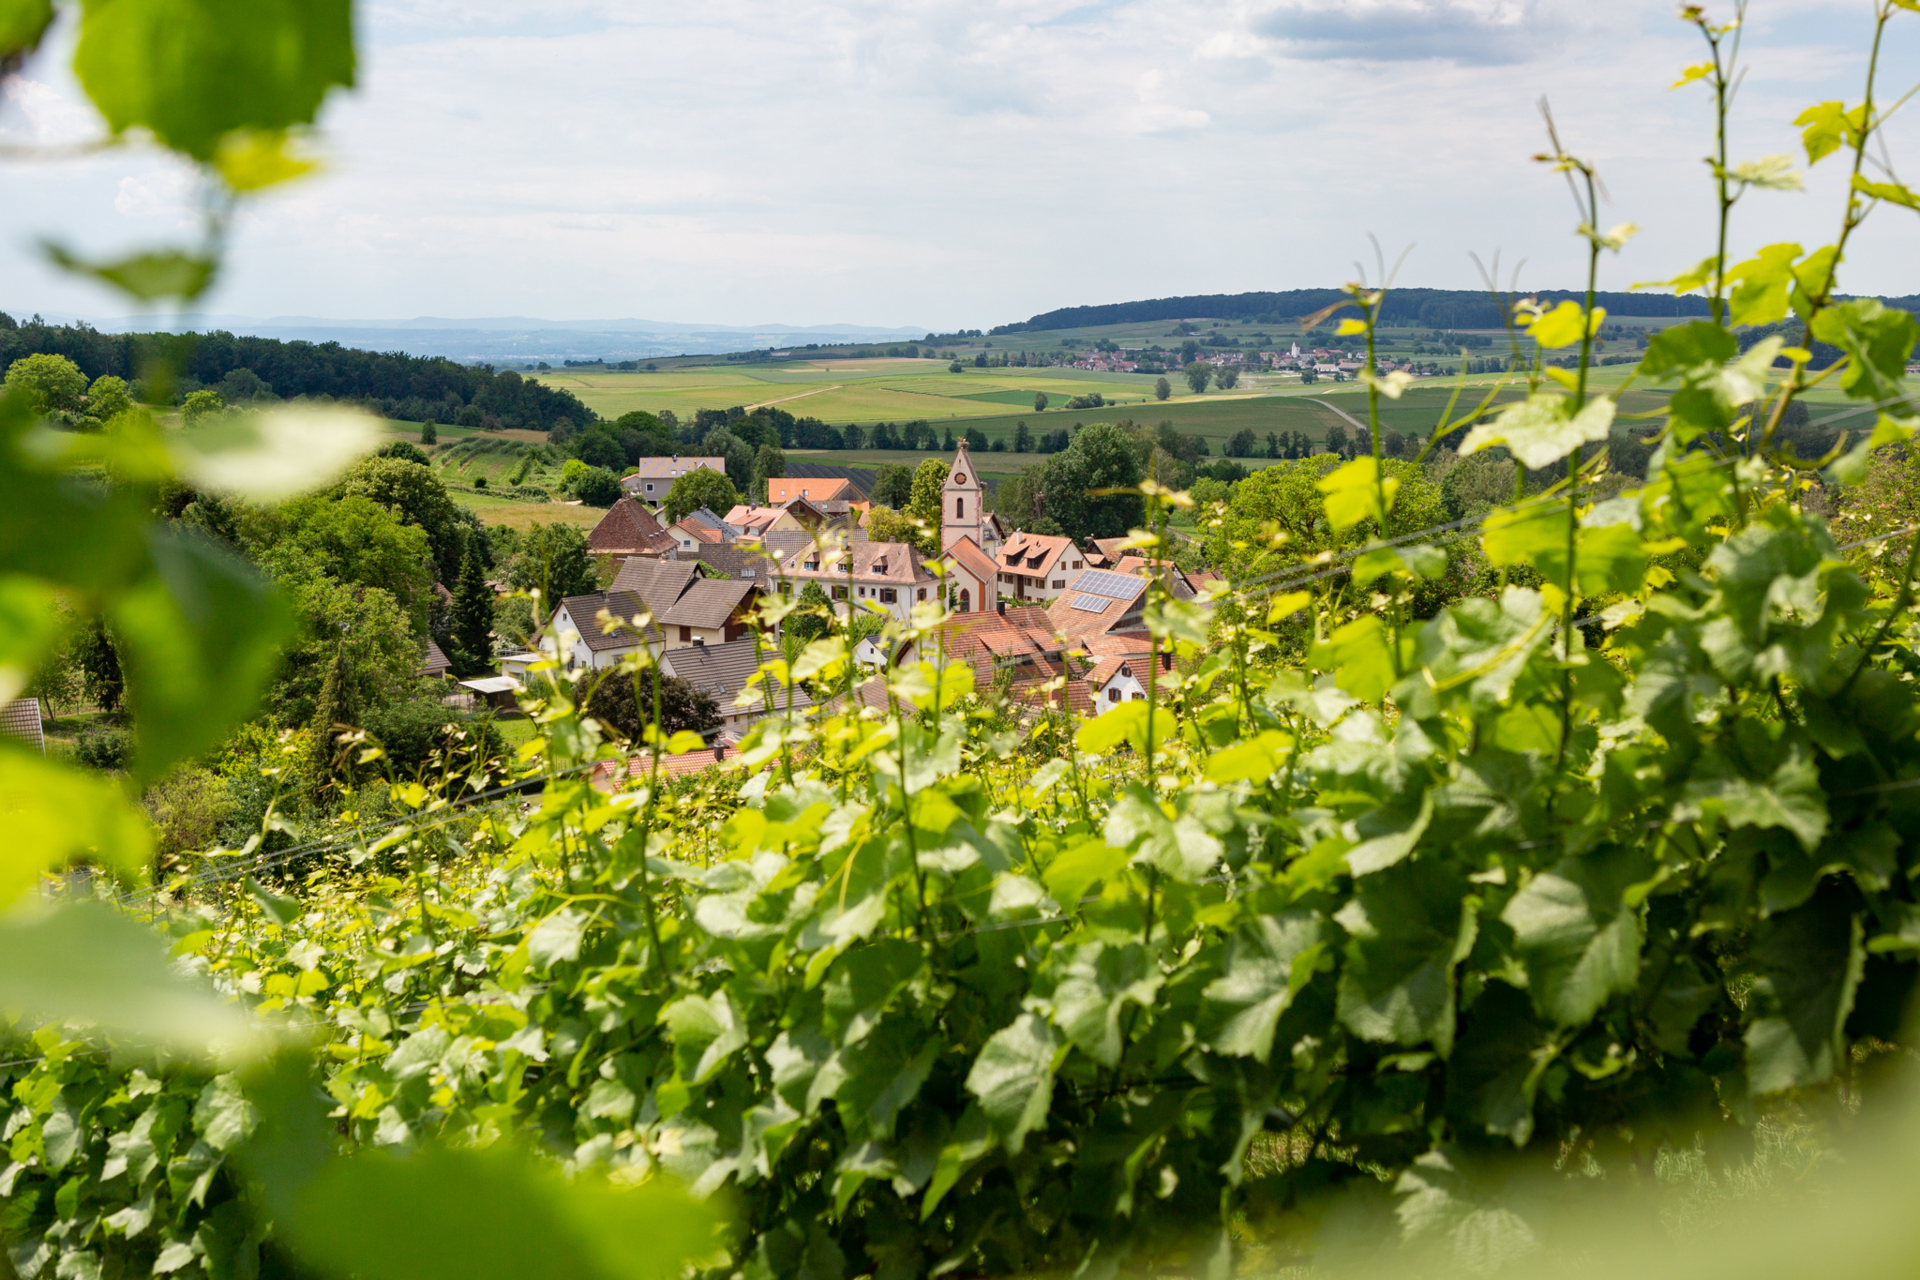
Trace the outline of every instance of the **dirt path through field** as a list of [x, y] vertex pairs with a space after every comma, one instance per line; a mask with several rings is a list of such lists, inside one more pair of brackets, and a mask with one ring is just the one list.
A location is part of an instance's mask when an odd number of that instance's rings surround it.
[[788, 402], [824, 392], [838, 389], [845, 384], [836, 384], [831, 386], [820, 387], [795, 395], [746, 407], [748, 412]]

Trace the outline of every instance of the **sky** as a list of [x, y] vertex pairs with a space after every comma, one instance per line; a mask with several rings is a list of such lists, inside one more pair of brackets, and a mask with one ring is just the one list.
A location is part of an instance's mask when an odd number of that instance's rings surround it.
[[[1667, 277], [1712, 252], [1711, 117], [1702, 87], [1668, 88], [1702, 48], [1667, 0], [815, 0], [633, 4], [601, 0], [363, 0], [359, 86], [332, 98], [319, 123], [324, 172], [247, 203], [237, 223], [224, 281], [201, 309], [249, 316], [640, 318], [701, 323], [987, 327], [1062, 306], [1185, 294], [1337, 285], [1375, 268], [1371, 232], [1392, 260], [1411, 243], [1398, 285], [1474, 289], [1481, 281], [1468, 253], [1525, 263], [1521, 288], [1577, 288], [1585, 266], [1565, 182], [1530, 159], [1545, 146], [1537, 102], [1545, 94], [1570, 150], [1597, 163], [1610, 198], [1602, 222], [1635, 222], [1643, 233], [1603, 266], [1603, 288]], [[36, 244], [51, 234], [91, 254], [190, 239], [191, 172], [137, 147], [70, 159], [0, 159], [0, 311], [117, 316], [126, 305], [43, 265]], [[1735, 107], [1732, 159], [1800, 152], [1793, 118], [1809, 102], [1859, 99], [1871, 22], [1869, 0], [1754, 0], [1744, 37], [1749, 73]], [[0, 142], [17, 147], [95, 137], [98, 120], [70, 78], [71, 41], [53, 37], [0, 101]], [[1735, 213], [1733, 253], [1781, 240], [1826, 244], [1841, 217], [1842, 159], [1827, 159], [1797, 193], [1753, 192]], [[1920, 293], [1920, 220], [1884, 207], [1856, 238], [1842, 286], [1879, 294]], [[1900, 93], [1920, 78], [1920, 13], [1900, 14], [1888, 41], [1883, 83]], [[1899, 116], [1889, 132], [1894, 162], [1920, 148], [1920, 122]]]

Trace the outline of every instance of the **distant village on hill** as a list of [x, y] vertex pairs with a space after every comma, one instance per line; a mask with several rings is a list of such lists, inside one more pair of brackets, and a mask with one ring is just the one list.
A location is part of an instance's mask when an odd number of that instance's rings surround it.
[[952, 619], [926, 640], [888, 649], [877, 625], [856, 644], [855, 659], [871, 673], [854, 693], [865, 705], [887, 706], [884, 669], [921, 660], [966, 663], [977, 687], [1038, 708], [1053, 705], [1087, 717], [1145, 696], [1152, 645], [1143, 618], [1150, 578], [1158, 577], [1174, 598], [1193, 599], [1214, 577], [1129, 554], [1121, 537], [1086, 541], [1010, 529], [982, 504], [985, 491], [963, 440], [949, 463], [942, 490], [938, 553], [869, 536], [870, 498], [850, 479], [794, 477], [769, 480], [765, 503], [716, 512], [702, 507], [669, 524], [662, 505], [673, 481], [697, 469], [724, 472], [724, 458], [685, 456], [646, 459], [622, 483], [626, 491], [589, 534], [590, 551], [619, 565], [605, 590], [558, 599], [534, 646], [498, 659], [498, 673], [459, 682], [476, 697], [510, 708], [535, 665], [555, 660], [568, 670], [609, 668], [644, 647], [660, 660], [662, 673], [687, 681], [711, 697], [722, 718], [706, 750], [664, 762], [671, 768], [694, 769], [725, 758], [755, 720], [788, 711], [787, 693], [755, 677], [778, 653], [757, 636], [750, 619], [757, 598], [767, 593], [826, 601], [836, 616], [910, 621], [913, 607], [944, 599]]

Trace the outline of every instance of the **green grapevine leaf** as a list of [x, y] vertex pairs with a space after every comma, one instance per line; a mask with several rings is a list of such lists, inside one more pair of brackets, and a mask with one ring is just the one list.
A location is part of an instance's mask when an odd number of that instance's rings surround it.
[[1122, 1050], [1121, 1017], [1127, 1002], [1150, 1009], [1164, 979], [1144, 948], [1135, 942], [1117, 946], [1095, 941], [1074, 948], [1052, 997], [1054, 1020], [1074, 1045], [1107, 1068], [1118, 1066]]
[[425, 1275], [457, 1274], [468, 1280], [521, 1280], [534, 1275], [565, 1275], [590, 1280], [661, 1280], [679, 1274], [689, 1258], [712, 1250], [715, 1214], [660, 1177], [636, 1188], [616, 1189], [586, 1173], [569, 1179], [548, 1163], [503, 1146], [468, 1150], [426, 1149], [398, 1158], [372, 1152], [328, 1162], [297, 1195], [290, 1217], [277, 1223], [304, 1256], [327, 1269], [372, 1280], [416, 1280]]
[[1392, 641], [1381, 619], [1369, 613], [1337, 629], [1324, 642], [1315, 645], [1308, 659], [1315, 666], [1332, 672], [1342, 690], [1363, 702], [1378, 702], [1398, 679], [1398, 665]]
[[1431, 1042], [1444, 1057], [1451, 1051], [1455, 1027], [1454, 967], [1466, 956], [1477, 933], [1477, 904], [1451, 872], [1435, 864], [1409, 861], [1359, 881], [1357, 893], [1334, 917], [1350, 936], [1338, 989], [1338, 1014], [1342, 1023], [1365, 1040], [1413, 1046]]
[[351, 87], [356, 72], [349, 0], [85, 0], [74, 66], [81, 84], [116, 134], [144, 127], [166, 146], [202, 161], [214, 160], [223, 137], [235, 130], [280, 131], [312, 123], [328, 91], [335, 87]]
[[[1384, 525], [1401, 482], [1393, 476], [1379, 477], [1379, 463], [1370, 455], [1362, 455], [1349, 461], [1320, 479], [1315, 486], [1325, 497], [1325, 508], [1328, 521], [1336, 531], [1348, 529], [1369, 519]], [[1382, 489], [1385, 497], [1386, 511], [1381, 506]]]
[[966, 1089], [979, 1099], [981, 1111], [1006, 1150], [1016, 1155], [1021, 1151], [1027, 1134], [1044, 1120], [1051, 1106], [1055, 1071], [1068, 1049], [1044, 1019], [1029, 1011], [990, 1037], [974, 1062], [966, 1081]]
[[1824, 309], [1813, 320], [1813, 336], [1841, 348], [1852, 358], [1841, 376], [1841, 386], [1850, 397], [1871, 400], [1899, 399], [1905, 367], [1920, 333], [1920, 324], [1909, 312], [1887, 308], [1876, 299], [1855, 299]]
[[1519, 1148], [1532, 1137], [1534, 1097], [1541, 1077], [1554, 1058], [1557, 1046], [1550, 1032], [1533, 1018], [1526, 994], [1503, 982], [1490, 982], [1474, 1003], [1449, 1061], [1446, 1082], [1446, 1109], [1470, 1130], [1507, 1137]]
[[1748, 1085], [1755, 1095], [1819, 1083], [1829, 1078], [1842, 1062], [1842, 1033], [1865, 962], [1861, 924], [1847, 908], [1847, 891], [1829, 879], [1807, 904], [1762, 923], [1753, 953], [1763, 975], [1755, 983], [1755, 1015], [1746, 1034]]
[[1609, 846], [1569, 859], [1534, 877], [1509, 903], [1500, 917], [1514, 930], [1517, 951], [1526, 967], [1529, 993], [1540, 1012], [1562, 1026], [1584, 1026], [1612, 994], [1631, 991], [1638, 983], [1641, 938], [1637, 912], [1628, 901], [1628, 890], [1648, 873], [1633, 850], [1619, 846]]
[[1729, 297], [1729, 320], [1734, 325], [1762, 325], [1777, 322], [1787, 315], [1789, 304], [1789, 291], [1794, 279], [1792, 268], [1802, 251], [1798, 244], [1784, 243], [1764, 247], [1751, 259], [1735, 265], [1727, 271], [1728, 280], [1737, 282]]
[[213, 282], [219, 266], [215, 259], [178, 250], [157, 250], [136, 254], [111, 262], [88, 262], [57, 243], [48, 242], [43, 248], [50, 261], [68, 272], [93, 278], [145, 303], [168, 298], [191, 301], [199, 297]]
[[1463, 456], [1498, 445], [1505, 446], [1522, 465], [1534, 471], [1551, 465], [1586, 444], [1608, 439], [1616, 410], [1611, 398], [1599, 397], [1591, 400], [1577, 413], [1572, 413], [1570, 398], [1554, 395], [1536, 395], [1502, 410], [1492, 422], [1474, 426], [1460, 444], [1459, 452]]
[[51, 0], [0, 0], [0, 61], [10, 60], [35, 48], [55, 16]]
[[128, 877], [143, 871], [151, 859], [151, 827], [111, 781], [0, 741], [0, 825], [8, 836], [0, 861], [0, 906], [7, 906], [38, 885], [41, 875], [73, 861], [91, 861]]
[[157, 530], [148, 540], [154, 573], [115, 601], [112, 614], [127, 674], [129, 697], [140, 741], [139, 769], [143, 779], [159, 778], [172, 763], [209, 748], [252, 710], [260, 690], [279, 661], [279, 648], [293, 633], [293, 620], [287, 604], [249, 565], [209, 540]]
[[351, 408], [306, 408], [288, 407], [257, 414], [226, 414], [168, 442], [179, 476], [198, 487], [244, 497], [257, 502], [276, 502], [332, 484], [355, 460], [373, 451], [381, 441], [378, 421], [371, 415]]
[[229, 1055], [256, 1050], [268, 1039], [263, 1030], [241, 1007], [171, 974], [164, 948], [150, 931], [105, 906], [82, 904], [0, 923], [0, 1006], [38, 1022], [71, 1020], [94, 1024], [103, 1030], [196, 1055], [216, 1051]]
[[1231, 1056], [1250, 1056], [1263, 1065], [1269, 1061], [1278, 1020], [1310, 978], [1325, 952], [1325, 931], [1318, 913], [1289, 912], [1274, 916], [1262, 916], [1236, 934], [1229, 947], [1223, 975], [1204, 988], [1203, 999], [1218, 1007], [1223, 1020], [1213, 1031], [1208, 1042], [1217, 1052]]

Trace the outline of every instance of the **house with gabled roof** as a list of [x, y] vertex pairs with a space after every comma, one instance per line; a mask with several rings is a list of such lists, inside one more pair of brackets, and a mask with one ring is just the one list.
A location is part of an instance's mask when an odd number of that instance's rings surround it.
[[940, 580], [925, 567], [917, 550], [909, 544], [865, 541], [848, 543], [836, 557], [825, 554], [811, 539], [808, 544], [782, 560], [778, 573], [796, 595], [810, 582], [817, 582], [833, 603], [836, 614], [844, 614], [849, 607], [877, 604], [903, 623], [909, 621], [913, 605], [936, 597]]
[[665, 530], [650, 510], [630, 495], [618, 499], [588, 535], [589, 548], [595, 554], [626, 556], [671, 556], [677, 547], [677, 539]]
[[867, 505], [865, 495], [852, 480], [842, 477], [777, 477], [768, 480], [768, 505], [780, 506], [798, 498], [816, 502], [838, 500], [862, 506]]
[[[789, 690], [770, 677], [751, 687], [751, 693], [743, 700], [762, 658], [777, 656], [777, 651], [763, 653], [754, 638], [750, 636], [727, 643], [676, 648], [662, 655], [662, 671], [685, 680], [710, 694], [722, 718], [722, 732], [736, 736], [769, 714], [784, 714], [789, 706]], [[813, 703], [803, 687], [796, 685], [791, 690], [791, 706], [795, 714], [810, 709]]]
[[1016, 602], [1044, 603], [1055, 599], [1066, 589], [1072, 577], [1087, 568], [1086, 555], [1071, 538], [1042, 535], [1016, 531], [1005, 540], [994, 560], [999, 593]]
[[674, 480], [694, 470], [703, 468], [725, 474], [725, 459], [720, 457], [699, 457], [674, 455], [670, 457], [639, 458], [633, 473], [622, 478], [621, 484], [627, 493], [655, 505], [664, 502]]
[[1147, 584], [1145, 577], [1124, 575], [1108, 570], [1088, 569], [1074, 577], [1069, 588], [1051, 602], [1047, 610], [1055, 630], [1065, 636], [1076, 638], [1142, 628]]

